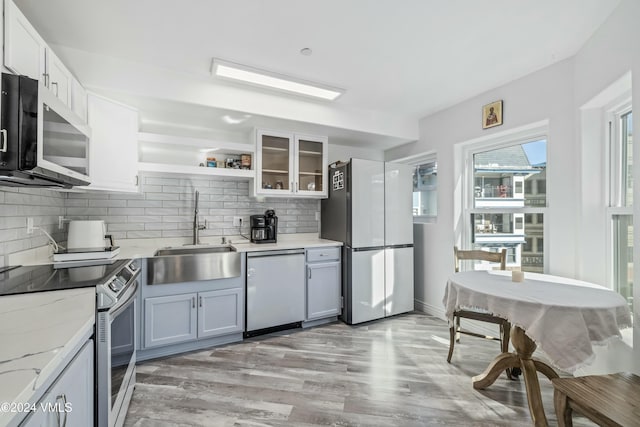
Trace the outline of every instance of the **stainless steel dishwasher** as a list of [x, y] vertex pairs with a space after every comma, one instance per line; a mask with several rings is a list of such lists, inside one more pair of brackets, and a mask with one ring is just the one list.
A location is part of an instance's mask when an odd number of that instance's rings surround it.
[[246, 331], [245, 336], [251, 336], [266, 332], [275, 327], [294, 326], [305, 319], [305, 257], [303, 248], [302, 249], [286, 250], [251, 252], [247, 253], [247, 260]]

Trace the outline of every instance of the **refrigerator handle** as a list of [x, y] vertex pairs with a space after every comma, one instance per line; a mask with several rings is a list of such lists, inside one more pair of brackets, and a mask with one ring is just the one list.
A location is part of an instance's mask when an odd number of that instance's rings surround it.
[[308, 267], [308, 278], [311, 279], [312, 277], [312, 271], [311, 267]]

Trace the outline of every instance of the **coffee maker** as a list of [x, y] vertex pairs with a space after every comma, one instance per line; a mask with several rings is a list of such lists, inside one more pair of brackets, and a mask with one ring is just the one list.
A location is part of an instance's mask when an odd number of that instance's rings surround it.
[[277, 243], [277, 217], [274, 210], [267, 210], [264, 215], [251, 215], [250, 219], [251, 233], [251, 243]]

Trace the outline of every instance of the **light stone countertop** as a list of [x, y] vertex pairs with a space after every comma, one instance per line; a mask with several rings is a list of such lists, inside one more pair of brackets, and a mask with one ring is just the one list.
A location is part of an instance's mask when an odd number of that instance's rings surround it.
[[[237, 252], [247, 252], [304, 248], [343, 246], [342, 242], [322, 239], [315, 233], [301, 233], [297, 234], [283, 234], [278, 236], [278, 242], [274, 244], [255, 244], [240, 236], [232, 236], [227, 240]], [[161, 248], [190, 245], [191, 238], [173, 238], [137, 239], [122, 239], [115, 242], [121, 249], [114, 259], [148, 258], [153, 257], [155, 252]], [[51, 263], [51, 253], [47, 246], [9, 255], [9, 265], [31, 265]], [[221, 236], [201, 237], [201, 243], [207, 245], [221, 245]]]
[[[0, 297], [0, 402], [36, 403], [65, 367], [93, 333], [96, 313], [95, 303], [96, 299], [95, 287], [5, 296]], [[27, 414], [0, 411], [0, 425], [15, 425]]]

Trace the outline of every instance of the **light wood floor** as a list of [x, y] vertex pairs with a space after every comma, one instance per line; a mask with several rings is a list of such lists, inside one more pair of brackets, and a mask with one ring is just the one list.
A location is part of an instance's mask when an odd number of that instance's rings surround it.
[[[499, 343], [465, 336], [456, 347], [451, 365], [446, 362], [448, 347], [448, 327], [444, 321], [423, 314], [413, 313], [357, 326], [349, 326], [340, 322], [305, 330], [296, 330], [258, 337], [236, 344], [143, 363], [138, 366], [138, 380], [126, 421], [125, 426], [430, 426], [512, 426], [531, 425], [523, 381], [509, 381], [504, 375], [487, 390], [477, 391], [472, 388], [471, 377], [483, 371], [498, 351]], [[553, 389], [546, 377], [540, 376], [545, 408], [550, 424], [557, 425], [553, 407]], [[574, 426], [593, 426], [587, 419], [574, 417]]]

